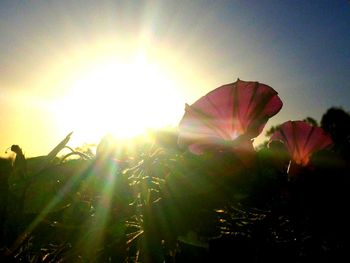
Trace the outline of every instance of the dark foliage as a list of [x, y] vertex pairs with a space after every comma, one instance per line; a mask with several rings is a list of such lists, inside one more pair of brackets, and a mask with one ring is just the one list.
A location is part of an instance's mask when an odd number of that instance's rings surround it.
[[330, 134], [334, 142], [336, 151], [346, 158], [349, 158], [350, 154], [350, 114], [340, 108], [333, 107], [327, 110], [327, 111], [323, 116], [321, 122], [321, 127]]
[[223, 262], [228, 260], [242, 262], [333, 262], [348, 261], [349, 214], [347, 210], [349, 179], [349, 165], [347, 152], [338, 148], [347, 138], [344, 121], [349, 121], [339, 112], [327, 111], [321, 123], [334, 137], [336, 148], [329, 151], [322, 151], [312, 156], [312, 165], [300, 168], [294, 177], [288, 176], [287, 171], [289, 157], [278, 142], [256, 152], [254, 161], [249, 167], [232, 153], [223, 151], [197, 156], [176, 147], [176, 133], [160, 132], [154, 144], [138, 140], [135, 151], [127, 150], [117, 143], [110, 146], [106, 137], [100, 144], [96, 156], [74, 153], [80, 159], [58, 158], [45, 159], [35, 158], [26, 159], [18, 146], [14, 147], [16, 158], [12, 164], [9, 160], [0, 159], [0, 192], [1, 262]]

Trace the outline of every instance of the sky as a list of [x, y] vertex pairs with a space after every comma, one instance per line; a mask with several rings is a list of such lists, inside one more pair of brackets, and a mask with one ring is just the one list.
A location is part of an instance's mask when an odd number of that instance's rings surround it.
[[11, 144], [19, 144], [28, 156], [45, 155], [70, 132], [74, 131], [72, 143], [77, 145], [86, 142], [97, 143], [99, 138], [110, 128], [124, 133], [140, 127], [176, 126], [184, 112], [184, 104], [193, 102], [214, 88], [240, 79], [264, 83], [276, 89], [284, 104], [282, 110], [268, 122], [267, 127], [289, 120], [302, 119], [309, 116], [319, 120], [328, 108], [336, 105], [350, 111], [350, 4], [347, 0], [240, 1], [49, 1], [0, 0], [0, 118], [1, 122], [0, 143], [0, 157]]

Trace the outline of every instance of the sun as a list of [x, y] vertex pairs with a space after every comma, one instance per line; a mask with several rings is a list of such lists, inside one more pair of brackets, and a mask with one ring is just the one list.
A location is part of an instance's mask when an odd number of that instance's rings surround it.
[[73, 131], [80, 139], [80, 143], [98, 142], [101, 137], [107, 133], [122, 138], [128, 138], [142, 134], [149, 129], [157, 129], [165, 126], [176, 125], [183, 111], [183, 102], [176, 86], [176, 81], [155, 61], [149, 59], [143, 55], [138, 55], [128, 60], [113, 58], [97, 62], [81, 72], [71, 81], [66, 93], [58, 102], [55, 113], [56, 120], [59, 129], [66, 132]]

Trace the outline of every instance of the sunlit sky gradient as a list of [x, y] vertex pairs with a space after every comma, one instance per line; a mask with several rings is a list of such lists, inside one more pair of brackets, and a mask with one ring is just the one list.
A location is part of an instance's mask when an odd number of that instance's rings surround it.
[[[0, 3], [0, 118], [1, 122], [0, 143], [0, 156], [11, 144], [19, 144], [29, 157], [46, 154], [71, 131], [75, 130], [72, 143], [78, 144], [88, 140], [95, 140], [110, 127], [124, 131], [133, 123], [150, 122], [149, 126], [176, 125], [183, 113], [185, 102], [191, 103], [207, 92], [221, 85], [235, 81], [238, 77], [243, 80], [256, 80], [269, 85], [278, 91], [284, 103], [281, 112], [269, 121], [267, 126], [292, 119], [300, 119], [311, 116], [319, 120], [326, 109], [332, 106], [342, 106], [345, 110], [350, 110], [350, 3], [344, 0], [314, 1], [120, 1], [2, 1]], [[147, 80], [142, 79], [140, 68], [149, 68]], [[136, 70], [139, 64], [145, 65]], [[135, 76], [130, 75], [134, 68]], [[129, 71], [121, 70], [125, 66]], [[99, 83], [100, 77], [105, 79]]]

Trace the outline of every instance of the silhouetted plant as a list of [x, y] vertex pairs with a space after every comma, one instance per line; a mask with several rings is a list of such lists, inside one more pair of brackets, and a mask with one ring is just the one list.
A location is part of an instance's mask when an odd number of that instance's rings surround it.
[[348, 159], [350, 158], [350, 116], [347, 112], [340, 108], [332, 108], [328, 109], [326, 113], [322, 117], [321, 123], [321, 127], [330, 134], [334, 142], [336, 151], [337, 151], [342, 155]]
[[[0, 159], [1, 215], [1, 261], [44, 262], [193, 262], [204, 261], [215, 262], [227, 260], [247, 262], [338, 262], [344, 258], [349, 258], [347, 241], [349, 234], [347, 207], [349, 180], [349, 169], [344, 148], [348, 139], [348, 114], [338, 109], [329, 110], [322, 119], [321, 126], [330, 133], [336, 146], [330, 151], [331, 140], [310, 116], [303, 121], [290, 121], [272, 128], [268, 132], [273, 137], [269, 147], [263, 147], [256, 151], [252, 146], [252, 141], [262, 130], [267, 121], [281, 109], [282, 103], [273, 89], [263, 83], [239, 81], [217, 88], [188, 107], [177, 131], [164, 131], [154, 132], [154, 141], [150, 142], [139, 138], [132, 141], [134, 151], [124, 143], [106, 135], [97, 147], [96, 154], [83, 149], [71, 149], [67, 146], [71, 133], [47, 155], [26, 159], [20, 147], [16, 145], [11, 146], [16, 155], [12, 167], [8, 160]], [[58, 159], [57, 154], [66, 147], [71, 151]], [[288, 170], [290, 160], [295, 167]]]

